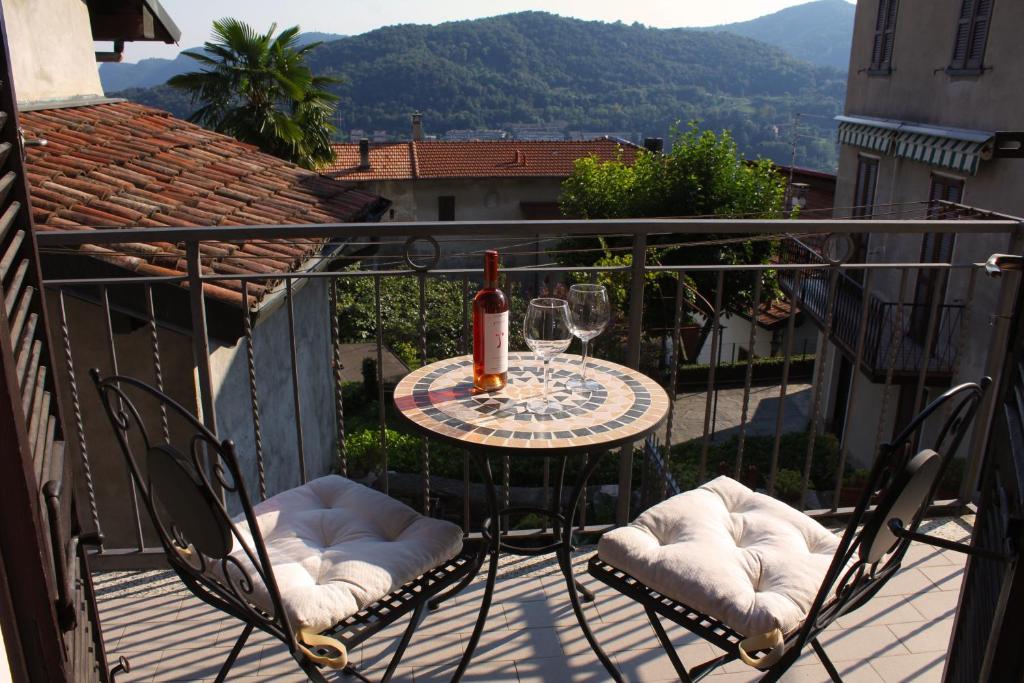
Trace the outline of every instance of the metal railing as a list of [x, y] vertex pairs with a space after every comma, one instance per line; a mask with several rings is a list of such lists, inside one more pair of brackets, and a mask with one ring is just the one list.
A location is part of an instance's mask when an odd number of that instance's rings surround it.
[[[623, 524], [647, 503], [720, 474], [737, 477], [816, 515], [841, 514], [849, 472], [869, 465], [879, 444], [892, 432], [898, 397], [897, 373], [914, 373], [914, 405], [919, 408], [931, 383], [950, 382], [974, 324], [970, 316], [979, 266], [968, 263], [713, 263], [661, 264], [648, 261], [666, 242], [707, 244], [745, 239], [790, 242], [792, 231], [819, 236], [876, 232], [900, 235], [958, 231], [1006, 235], [1008, 251], [1019, 244], [1019, 223], [1011, 220], [889, 221], [653, 220], [565, 221], [157, 228], [43, 232], [38, 235], [47, 292], [56, 306], [65, 360], [66, 403], [78, 433], [70, 438], [88, 486], [89, 513], [94, 527], [106, 533], [117, 518], [129, 537], [109, 535], [99, 558], [102, 566], [145, 566], [149, 539], [126, 473], [98, 459], [108, 457], [89, 429], [104, 422], [84, 383], [85, 362], [138, 376], [160, 388], [188, 388], [205, 422], [223, 436], [247, 445], [249, 488], [264, 498], [331, 468], [406, 499], [426, 512], [451, 517], [472, 531], [476, 522], [473, 501], [478, 492], [465, 459], [422, 439], [415, 468], [394, 460], [384, 366], [391, 340], [383, 322], [382, 288], [393, 278], [412, 278], [418, 295], [408, 301], [409, 317], [416, 320], [415, 356], [425, 362], [432, 321], [425, 294], [434, 281], [448, 281], [462, 293], [459, 351], [469, 350], [468, 301], [481, 277], [480, 269], [444, 268], [444, 257], [507, 242], [506, 258], [529, 254], [532, 265], [505, 267], [507, 276], [525, 281], [516, 296], [529, 297], [540, 273], [551, 283], [576, 278], [618, 277], [625, 297], [613, 347], [622, 347], [621, 361], [656, 377], [673, 398], [665, 427], [644, 450], [622, 449], [615, 473], [596, 483], [578, 524]], [[373, 282], [376, 415], [372, 429], [379, 459], [368, 473], [354, 473], [352, 420], [341, 383], [343, 339], [338, 313], [338, 294], [359, 278]], [[863, 278], [863, 290], [884, 270], [900, 278], [903, 301], [912, 271], [969, 272], [970, 290], [958, 315], [933, 304], [924, 327], [921, 348], [949, 348], [948, 360], [926, 363], [905, 348], [907, 305], [886, 306], [869, 296], [854, 297], [849, 283]], [[837, 425], [831, 416], [825, 372], [832, 372], [827, 345], [822, 346], [810, 381], [793, 386], [794, 355], [799, 349], [800, 311], [809, 311], [826, 338], [835, 340], [857, 367], [870, 366], [883, 374], [854, 372], [844, 392], [848, 405], [869, 390], [882, 397], [873, 440], [854, 442], [848, 410]], [[321, 239], [332, 244], [378, 245], [375, 256], [342, 251], [312, 267], [273, 272], [218, 274], [208, 267], [218, 254], [205, 252], [202, 243]], [[757, 321], [761, 306], [777, 296], [789, 303], [776, 359], [748, 357], [741, 381], [724, 382], [719, 352], [729, 335], [745, 337], [750, 350], [766, 332], [754, 322], [738, 332], [737, 320]], [[169, 243], [186, 253], [183, 273], [163, 276], [111, 275], [75, 265], [95, 261], [93, 246], [146, 259]], [[218, 308], [203, 289], [211, 283], [247, 294], [259, 285], [286, 311], [277, 341], [261, 337], [259, 327], [273, 325], [273, 312], [257, 322], [249, 309]], [[703, 336], [710, 351], [704, 396], [681, 393], [683, 329], [694, 320], [704, 320]], [[630, 261], [614, 266], [569, 265], [556, 240], [602, 236]], [[650, 278], [668, 282], [668, 324], [645, 324]], [[502, 464], [504, 499], [548, 495], [548, 468], [539, 485], [524, 487], [512, 480], [516, 464], [506, 457]], [[222, 357], [228, 346], [210, 331], [237, 315], [239, 341], [227, 350], [240, 382], [228, 387]], [[442, 261], [415, 267], [416, 258], [401, 264], [415, 239], [436, 240]], [[993, 310], [992, 349], [1005, 347], [1006, 326]], [[738, 406], [728, 420], [719, 413], [720, 392], [738, 392], [726, 403]], [[744, 303], [725, 309], [724, 291], [746, 290]], [[120, 475], [125, 495], [112, 496], [101, 488]], [[328, 429], [333, 441], [327, 458], [314, 436]], [[308, 315], [323, 322], [324, 339], [307, 330]], [[984, 283], [1016, 292], [1015, 277]], [[955, 498], [962, 504], [974, 489], [965, 481]], [[327, 395], [308, 398], [313, 384], [330, 387]], [[691, 277], [712, 285], [694, 294]], [[327, 379], [307, 370], [314, 358]], [[438, 476], [439, 465], [462, 476]], [[774, 364], [768, 380], [760, 368]], [[867, 320], [881, 319], [872, 332]], [[334, 403], [327, 417], [323, 401]], [[72, 298], [81, 312], [68, 310]]]
[[[829, 302], [829, 279], [825, 271], [807, 271], [799, 275], [799, 297], [803, 302], [803, 309], [823, 328], [830, 309], [833, 317], [831, 340], [852, 360], [857, 354], [857, 344], [861, 330], [861, 310], [866, 307], [864, 347], [860, 356], [860, 365], [874, 380], [883, 380], [890, 367], [897, 381], [906, 380], [913, 381], [924, 368], [932, 381], [948, 381], [956, 367], [959, 340], [958, 336], [964, 314], [964, 305], [943, 303], [940, 291], [945, 274], [938, 278], [929, 293], [939, 297], [937, 307], [933, 314], [932, 304], [901, 301], [887, 301], [845, 272], [840, 274], [835, 284], [834, 302]], [[781, 262], [827, 265], [828, 261], [814, 248], [795, 238], [786, 241], [781, 252]], [[780, 283], [792, 297], [797, 283], [797, 271], [786, 271], [780, 278]], [[929, 347], [924, 344], [928, 325], [933, 315], [937, 316], [936, 327]], [[920, 272], [927, 269], [925, 264], [903, 264]]]

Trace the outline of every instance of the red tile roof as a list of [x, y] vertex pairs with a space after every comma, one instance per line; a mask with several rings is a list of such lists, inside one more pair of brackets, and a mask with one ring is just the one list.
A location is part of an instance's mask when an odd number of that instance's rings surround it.
[[[22, 112], [19, 118], [27, 139], [46, 139], [46, 146], [27, 148], [27, 170], [37, 230], [89, 229], [115, 227], [198, 226], [358, 222], [388, 206], [385, 199], [263, 153], [255, 147], [176, 118], [162, 111], [126, 101], [103, 104]], [[260, 274], [292, 269], [322, 248], [323, 240], [251, 240], [241, 243], [203, 242], [204, 272], [216, 274]], [[186, 272], [183, 244], [125, 244], [112, 247], [82, 247], [95, 257], [142, 275], [174, 275]], [[220, 281], [203, 286], [208, 296], [242, 305], [240, 281]], [[275, 283], [262, 281], [249, 283], [250, 306], [255, 305]]]
[[572, 173], [575, 160], [594, 155], [604, 162], [620, 158], [626, 163], [633, 163], [640, 147], [605, 138], [586, 141], [421, 141], [370, 145], [370, 169], [360, 168], [358, 143], [334, 144], [336, 160], [322, 171], [327, 175], [340, 179], [355, 181], [507, 177], [567, 177]]

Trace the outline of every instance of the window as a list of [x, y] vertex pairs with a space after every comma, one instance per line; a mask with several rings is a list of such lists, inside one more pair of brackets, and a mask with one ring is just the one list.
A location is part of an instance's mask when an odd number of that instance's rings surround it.
[[959, 203], [963, 197], [964, 181], [960, 179], [939, 175], [932, 175], [929, 197], [928, 219], [944, 219], [953, 209], [946, 208], [939, 204], [940, 201]]
[[947, 71], [954, 75], [963, 75], [980, 74], [983, 70], [983, 60], [993, 9], [994, 0], [963, 0], [954, 43], [952, 59]]
[[[925, 342], [932, 301], [937, 297], [940, 305], [945, 298], [945, 271], [923, 268], [918, 271], [908, 333], [910, 338], [920, 344]], [[939, 200], [958, 202], [963, 198], [964, 180], [936, 175], [931, 177], [930, 201], [928, 212], [929, 219], [941, 220], [950, 212], [937, 204]], [[949, 263], [952, 258], [955, 234], [950, 233], [930, 233], [923, 236], [920, 263]]]
[[859, 155], [853, 206], [852, 217], [856, 219], [870, 219], [873, 213], [879, 165], [879, 159], [862, 155]]
[[438, 196], [438, 221], [455, 221], [455, 196]]
[[898, 5], [898, 0], [879, 0], [879, 6], [874, 35], [870, 66], [867, 72], [877, 75], [890, 73], [892, 69], [892, 62]]

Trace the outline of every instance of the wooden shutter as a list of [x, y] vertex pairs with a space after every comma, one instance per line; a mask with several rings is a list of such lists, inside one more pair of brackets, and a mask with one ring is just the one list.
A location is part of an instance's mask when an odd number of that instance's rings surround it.
[[858, 166], [852, 215], [855, 218], [872, 218], [879, 163], [877, 159], [861, 156], [858, 159]]
[[106, 679], [105, 658], [85, 546], [91, 539], [79, 528], [73, 465], [65, 456], [63, 423], [60, 414], [51, 343], [31, 215], [6, 30], [0, 4], [0, 453], [0, 613], [5, 642], [15, 680], [87, 683]]
[[994, 0], [976, 0], [976, 7], [971, 34], [971, 40], [966, 61], [966, 68], [981, 70], [992, 13]]
[[976, 73], [983, 70], [983, 61], [993, 9], [994, 0], [963, 0], [958, 20], [953, 49], [953, 55], [948, 69], [953, 72], [962, 71]]
[[890, 72], [894, 47], [896, 23], [898, 10], [898, 0], [879, 0], [879, 4], [873, 42], [870, 71], [877, 72]]

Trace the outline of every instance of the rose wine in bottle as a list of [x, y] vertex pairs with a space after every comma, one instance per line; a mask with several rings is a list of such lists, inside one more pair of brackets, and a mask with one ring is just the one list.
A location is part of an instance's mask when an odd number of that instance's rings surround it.
[[480, 391], [495, 391], [503, 388], [507, 381], [508, 355], [508, 320], [509, 310], [507, 298], [498, 286], [498, 272], [499, 256], [497, 251], [489, 250], [485, 252], [485, 271], [483, 287], [475, 296], [473, 302], [473, 368], [474, 386]]

